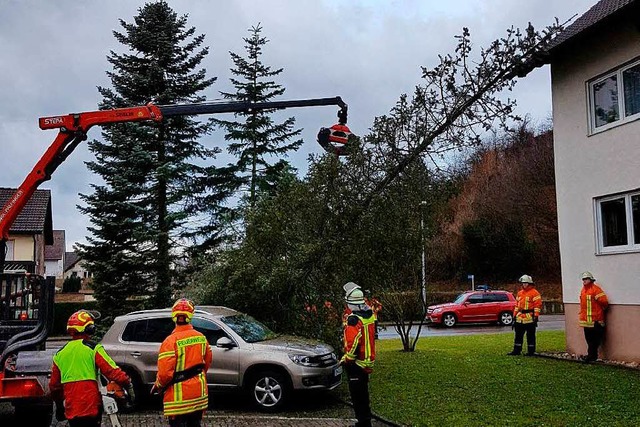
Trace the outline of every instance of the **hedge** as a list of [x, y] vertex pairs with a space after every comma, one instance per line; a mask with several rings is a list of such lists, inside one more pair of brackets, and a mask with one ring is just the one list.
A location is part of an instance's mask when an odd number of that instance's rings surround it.
[[66, 335], [66, 325], [67, 321], [72, 314], [80, 309], [95, 310], [97, 309], [97, 301], [88, 301], [86, 302], [59, 302], [54, 304], [54, 318], [52, 330], [49, 336], [55, 336]]

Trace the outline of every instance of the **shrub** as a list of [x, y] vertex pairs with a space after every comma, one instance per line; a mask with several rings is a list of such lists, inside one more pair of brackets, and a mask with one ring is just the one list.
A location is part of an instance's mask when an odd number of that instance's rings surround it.
[[81, 283], [81, 278], [77, 276], [70, 276], [65, 279], [63, 283], [62, 290], [63, 293], [74, 293], [79, 291], [81, 287], [82, 281]]

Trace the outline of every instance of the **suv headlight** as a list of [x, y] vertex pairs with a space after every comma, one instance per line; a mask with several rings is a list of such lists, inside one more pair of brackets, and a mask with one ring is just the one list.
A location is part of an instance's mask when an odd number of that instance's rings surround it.
[[433, 309], [432, 313], [438, 313], [442, 311], [444, 309], [440, 308], [436, 308], [434, 309]]
[[315, 357], [306, 355], [296, 354], [288, 354], [290, 360], [299, 365], [310, 367], [320, 367], [321, 363]]

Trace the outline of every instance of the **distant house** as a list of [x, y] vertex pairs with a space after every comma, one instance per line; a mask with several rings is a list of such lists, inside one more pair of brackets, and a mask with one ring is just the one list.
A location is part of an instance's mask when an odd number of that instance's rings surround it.
[[62, 279], [64, 271], [65, 247], [66, 247], [65, 236], [65, 230], [53, 230], [53, 236], [54, 240], [52, 245], [45, 245], [45, 276], [54, 276], [58, 279]]
[[[51, 195], [50, 190], [36, 190], [14, 222], [9, 231], [9, 238], [7, 242], [7, 249], [5, 270], [24, 270], [28, 272], [45, 275], [45, 246], [54, 244], [52, 224]], [[0, 187], [0, 207], [4, 205], [16, 191], [16, 189]]]
[[640, 270], [640, 33], [639, 28], [640, 0], [601, 0], [580, 17], [557, 38], [551, 49], [551, 64], [555, 160], [559, 235], [564, 303], [566, 315], [566, 332], [567, 348], [570, 353], [585, 354], [586, 348], [582, 330], [578, 325], [579, 296], [581, 288], [580, 273], [589, 269], [609, 296], [611, 307], [607, 315], [607, 330], [603, 352], [607, 359], [640, 362]]
[[87, 269], [83, 260], [74, 252], [65, 252], [64, 279], [71, 277], [79, 277], [82, 281], [82, 286], [81, 290], [86, 290], [92, 279], [92, 273]]

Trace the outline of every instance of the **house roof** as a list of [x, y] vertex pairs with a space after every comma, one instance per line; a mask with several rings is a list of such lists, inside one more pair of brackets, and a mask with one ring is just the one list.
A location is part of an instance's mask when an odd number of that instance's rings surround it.
[[573, 41], [584, 34], [595, 30], [606, 23], [616, 15], [620, 14], [626, 9], [636, 2], [636, 0], [601, 0], [578, 18], [563, 31], [559, 34], [557, 38], [552, 41], [548, 51], [552, 52], [561, 46], [566, 45], [568, 41]]
[[45, 260], [62, 260], [64, 256], [66, 244], [65, 239], [65, 230], [53, 230], [53, 245], [45, 245]]
[[[45, 244], [53, 244], [52, 214], [51, 207], [51, 191], [44, 189], [37, 189], [34, 193], [24, 207], [10, 228], [9, 232], [13, 234], [38, 234], [43, 233], [45, 237]], [[12, 188], [8, 188], [0, 187], [0, 206], [4, 206], [7, 201], [12, 197], [17, 190]]]
[[81, 259], [77, 253], [73, 252], [65, 252], [64, 269], [65, 272], [69, 269], [73, 267], [77, 262], [81, 260]]

